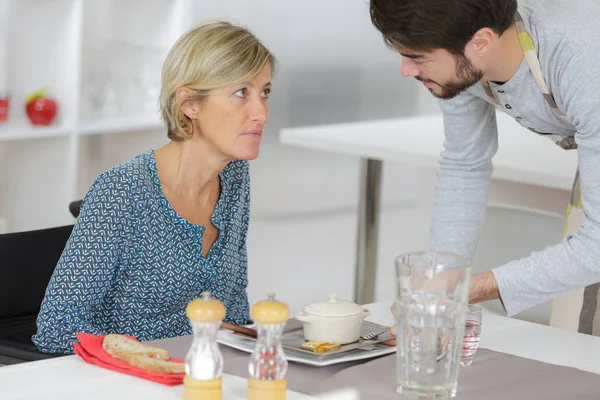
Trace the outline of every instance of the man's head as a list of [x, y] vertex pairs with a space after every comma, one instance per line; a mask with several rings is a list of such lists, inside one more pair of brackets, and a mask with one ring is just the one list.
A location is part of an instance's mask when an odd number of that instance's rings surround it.
[[494, 58], [490, 56], [495, 50], [495, 41], [512, 25], [517, 8], [517, 0], [371, 0], [370, 11], [373, 24], [382, 34], [387, 44], [403, 56], [401, 72], [404, 76], [411, 76], [419, 80], [437, 97], [445, 99], [451, 98], [483, 79], [488, 62]]

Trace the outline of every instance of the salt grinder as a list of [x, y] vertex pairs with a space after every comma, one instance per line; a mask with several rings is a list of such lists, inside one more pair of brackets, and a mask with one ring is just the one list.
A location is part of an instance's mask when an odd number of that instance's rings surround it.
[[193, 343], [185, 358], [184, 400], [222, 400], [222, 383], [223, 359], [217, 343], [217, 334], [226, 312], [224, 305], [216, 299], [212, 298], [209, 292], [204, 292], [201, 298], [191, 301], [186, 308], [186, 313], [193, 327]]
[[260, 301], [253, 306], [251, 313], [252, 318], [256, 323], [257, 337], [255, 349], [250, 358], [249, 367], [248, 390], [248, 400], [285, 400], [287, 383], [285, 376], [288, 364], [281, 342], [281, 336], [286, 323], [290, 315], [289, 307], [285, 303], [275, 300], [274, 294], [269, 294], [267, 300]]

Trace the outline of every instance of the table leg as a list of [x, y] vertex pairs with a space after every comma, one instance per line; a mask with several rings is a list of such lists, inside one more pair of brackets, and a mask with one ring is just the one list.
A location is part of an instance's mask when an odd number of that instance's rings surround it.
[[379, 214], [381, 191], [382, 161], [370, 159], [361, 159], [360, 195], [358, 213], [358, 224], [356, 257], [354, 301], [359, 304], [365, 304], [374, 302], [375, 292], [376, 268], [378, 244]]

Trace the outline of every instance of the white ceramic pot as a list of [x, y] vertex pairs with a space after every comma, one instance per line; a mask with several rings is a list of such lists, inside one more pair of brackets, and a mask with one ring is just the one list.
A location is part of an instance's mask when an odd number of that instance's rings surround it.
[[306, 340], [313, 341], [322, 341], [332, 343], [346, 344], [358, 341], [360, 337], [363, 320], [371, 314], [370, 310], [364, 308], [352, 302], [339, 299], [337, 294], [329, 294], [328, 300], [312, 303], [303, 307], [302, 311], [296, 313], [295, 318], [297, 320], [303, 322], [303, 329]]

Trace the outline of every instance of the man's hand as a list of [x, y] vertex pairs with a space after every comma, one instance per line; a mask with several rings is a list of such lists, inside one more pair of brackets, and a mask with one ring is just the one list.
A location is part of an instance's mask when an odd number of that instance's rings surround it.
[[[475, 275], [471, 278], [470, 291], [469, 304], [472, 304], [500, 298], [500, 294], [498, 286], [492, 271], [487, 272]], [[382, 343], [392, 346], [396, 344], [396, 339], [392, 339]], [[396, 327], [394, 326], [387, 328], [394, 337], [396, 334]], [[391, 313], [395, 315], [395, 305], [394, 302], [390, 308]]]

